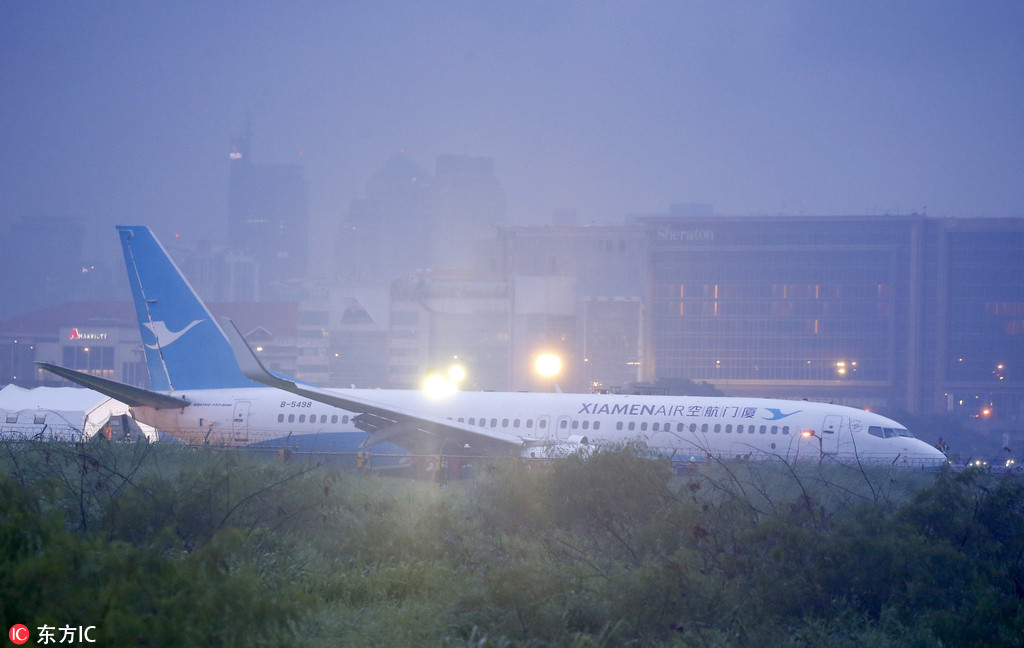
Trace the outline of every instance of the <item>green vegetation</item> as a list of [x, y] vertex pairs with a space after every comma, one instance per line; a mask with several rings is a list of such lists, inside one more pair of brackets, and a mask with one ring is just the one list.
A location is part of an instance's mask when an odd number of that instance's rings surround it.
[[696, 465], [680, 476], [636, 447], [543, 463], [476, 463], [474, 477], [438, 488], [433, 482], [358, 473], [329, 464], [293, 462], [243, 452], [97, 443], [78, 446], [11, 444], [0, 449], [0, 623], [30, 626], [94, 625], [101, 645], [172, 646], [621, 646], [1020, 646], [1024, 638], [1024, 482], [976, 472], [926, 473], [836, 466], [732, 463]]

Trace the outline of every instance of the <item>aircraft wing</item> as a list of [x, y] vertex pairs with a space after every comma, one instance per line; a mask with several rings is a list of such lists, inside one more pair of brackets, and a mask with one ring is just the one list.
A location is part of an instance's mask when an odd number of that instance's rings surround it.
[[152, 391], [44, 362], [35, 362], [42, 368], [73, 382], [115, 399], [130, 406], [148, 406], [158, 409], [181, 409], [191, 404], [185, 399], [158, 392]]
[[357, 427], [370, 435], [364, 445], [369, 446], [385, 441], [390, 441], [407, 448], [432, 453], [442, 448], [449, 452], [468, 446], [467, 451], [472, 454], [492, 454], [505, 455], [519, 452], [531, 441], [523, 437], [469, 426], [451, 420], [397, 407], [358, 396], [300, 383], [271, 373], [254, 354], [231, 320], [225, 318], [224, 329], [242, 373], [254, 381], [357, 414], [354, 420]]

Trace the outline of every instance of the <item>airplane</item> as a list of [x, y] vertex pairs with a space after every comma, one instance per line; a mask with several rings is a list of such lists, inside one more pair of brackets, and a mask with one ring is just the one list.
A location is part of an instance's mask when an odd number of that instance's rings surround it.
[[339, 434], [353, 439], [360, 449], [399, 448], [411, 454], [543, 458], [640, 441], [654, 455], [681, 461], [738, 458], [882, 463], [921, 468], [945, 465], [946, 456], [893, 420], [868, 411], [828, 403], [757, 398], [609, 394], [452, 391], [443, 395], [421, 390], [323, 388], [268, 371], [231, 320], [218, 323], [155, 236], [144, 226], [117, 226], [152, 384], [149, 390], [43, 362], [36, 363], [59, 376], [127, 403], [134, 418], [191, 444], [242, 446], [300, 435]]

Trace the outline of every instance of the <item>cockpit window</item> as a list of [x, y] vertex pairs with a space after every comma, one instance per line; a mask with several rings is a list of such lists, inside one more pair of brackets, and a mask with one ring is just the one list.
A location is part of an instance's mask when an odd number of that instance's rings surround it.
[[880, 426], [870, 426], [868, 429], [869, 434], [881, 438], [889, 438], [902, 437], [913, 438], [913, 436], [906, 428], [883, 428]]

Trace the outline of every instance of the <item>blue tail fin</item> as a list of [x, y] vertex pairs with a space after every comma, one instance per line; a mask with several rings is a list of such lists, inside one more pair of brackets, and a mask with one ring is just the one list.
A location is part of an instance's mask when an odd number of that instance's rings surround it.
[[162, 391], [261, 386], [247, 379], [239, 369], [232, 350], [222, 330], [160, 243], [146, 226], [117, 226], [120, 237], [153, 389]]

